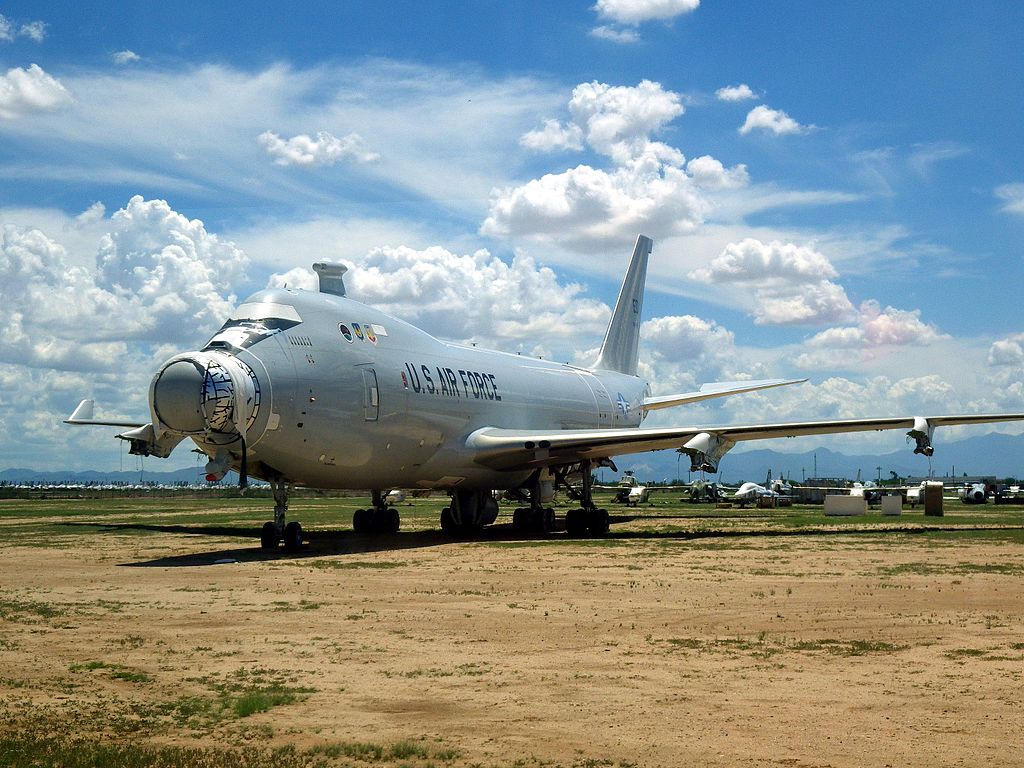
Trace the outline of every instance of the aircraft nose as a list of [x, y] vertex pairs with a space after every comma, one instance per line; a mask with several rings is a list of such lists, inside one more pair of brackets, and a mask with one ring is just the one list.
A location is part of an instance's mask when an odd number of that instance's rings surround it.
[[195, 433], [202, 432], [206, 426], [206, 419], [202, 409], [205, 369], [195, 362], [187, 359], [172, 362], [163, 368], [154, 384], [153, 395], [153, 406], [161, 421], [172, 430], [182, 433]]

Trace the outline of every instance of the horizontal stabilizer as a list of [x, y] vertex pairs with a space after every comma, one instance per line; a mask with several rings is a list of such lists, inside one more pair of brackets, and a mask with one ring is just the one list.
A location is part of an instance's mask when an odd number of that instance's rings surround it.
[[722, 382], [708, 383], [702, 385], [699, 391], [695, 392], [652, 397], [646, 398], [641, 406], [644, 411], [649, 411], [726, 396], [805, 382], [807, 379], [790, 380], [780, 379], [770, 380]]
[[145, 425], [145, 422], [132, 421], [126, 420], [98, 420], [93, 418], [94, 410], [94, 400], [90, 399], [83, 399], [68, 419], [64, 420], [65, 424], [80, 425], [115, 426], [118, 427], [141, 427]]

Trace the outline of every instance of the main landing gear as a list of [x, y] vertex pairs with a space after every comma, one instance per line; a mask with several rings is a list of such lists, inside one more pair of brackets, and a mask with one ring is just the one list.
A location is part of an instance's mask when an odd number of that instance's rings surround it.
[[[582, 490], [574, 489], [567, 481], [567, 476], [574, 467], [563, 468], [555, 471], [555, 483], [564, 487], [571, 498], [580, 501], [580, 507], [567, 510], [565, 517], [565, 528], [570, 537], [593, 536], [602, 536], [609, 532], [609, 517], [606, 510], [597, 508], [593, 501], [592, 493], [591, 470], [592, 462], [584, 459], [579, 466], [583, 481]], [[540, 472], [534, 475], [529, 484], [530, 507], [516, 509], [513, 514], [513, 529], [524, 534], [538, 534], [545, 535], [551, 532], [555, 526], [554, 510], [549, 507], [543, 507], [541, 501]]]
[[289, 487], [284, 481], [271, 481], [271, 486], [275, 502], [274, 515], [274, 520], [264, 523], [261, 534], [261, 547], [265, 550], [276, 550], [279, 543], [283, 542], [285, 550], [296, 551], [302, 548], [302, 525], [296, 521], [292, 521], [286, 524], [285, 519], [287, 511], [287, 499]]
[[576, 495], [580, 502], [580, 507], [568, 510], [565, 517], [566, 532], [572, 537], [591, 536], [605, 536], [609, 531], [609, 516], [606, 509], [596, 507], [592, 495], [592, 480], [591, 473], [592, 461], [583, 459], [580, 463], [580, 470], [582, 477], [582, 489]]
[[372, 490], [372, 509], [357, 509], [353, 516], [353, 528], [356, 533], [397, 533], [400, 527], [400, 515], [396, 509], [385, 504], [383, 492], [379, 490]]
[[545, 535], [551, 532], [555, 526], [555, 516], [553, 508], [536, 506], [515, 509], [513, 516], [513, 529], [518, 532], [526, 534], [538, 534]]
[[441, 510], [440, 523], [443, 532], [450, 536], [473, 536], [485, 526], [495, 522], [499, 510], [497, 501], [490, 490], [463, 489], [451, 491], [451, 504]]

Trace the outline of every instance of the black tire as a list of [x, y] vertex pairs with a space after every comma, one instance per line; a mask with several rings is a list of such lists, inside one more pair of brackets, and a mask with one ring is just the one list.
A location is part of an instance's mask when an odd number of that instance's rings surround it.
[[519, 533], [523, 533], [527, 531], [529, 527], [528, 523], [529, 521], [529, 509], [520, 508], [514, 509], [513, 518], [513, 529]]
[[440, 524], [443, 532], [449, 535], [454, 535], [458, 532], [458, 527], [455, 522], [451, 509], [448, 506], [442, 509], [440, 517]]
[[357, 533], [366, 533], [370, 529], [371, 517], [371, 510], [357, 509], [353, 515], [353, 530]]
[[396, 508], [391, 507], [386, 511], [387, 525], [387, 532], [394, 534], [398, 532], [400, 528], [400, 515]]
[[261, 548], [265, 550], [276, 550], [278, 546], [279, 541], [275, 524], [270, 520], [263, 525], [261, 532]]
[[572, 508], [567, 511], [565, 517], [565, 524], [567, 533], [571, 537], [579, 537], [585, 534], [587, 529], [585, 511], [580, 508]]
[[286, 524], [283, 534], [283, 539], [284, 545], [287, 550], [293, 551], [301, 549], [302, 545], [302, 527], [297, 521], [293, 521]]
[[555, 518], [554, 509], [549, 507], [544, 509], [541, 516], [540, 532], [544, 534], [548, 534], [554, 529], [555, 523]]
[[595, 509], [590, 511], [587, 517], [587, 532], [593, 536], [601, 536], [606, 535], [609, 531], [609, 517], [606, 509]]

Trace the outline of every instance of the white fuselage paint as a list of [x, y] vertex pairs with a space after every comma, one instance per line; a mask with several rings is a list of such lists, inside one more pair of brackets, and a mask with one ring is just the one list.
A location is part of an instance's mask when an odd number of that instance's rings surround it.
[[[615, 372], [588, 370], [565, 364], [449, 343], [373, 308], [344, 297], [298, 290], [274, 289], [256, 294], [244, 303], [248, 315], [260, 316], [259, 306], [266, 306], [269, 318], [287, 314], [285, 328], [264, 335], [246, 346], [239, 341], [245, 334], [231, 322], [210, 341], [207, 352], [235, 356], [253, 370], [261, 388], [261, 411], [249, 433], [249, 472], [258, 477], [269, 472], [290, 482], [324, 488], [465, 487], [502, 489], [519, 486], [530, 473], [498, 471], [477, 463], [465, 439], [480, 427], [532, 430], [638, 427], [642, 419], [641, 402], [649, 390], [643, 379]], [[212, 456], [218, 447], [193, 436], [198, 446]]]

